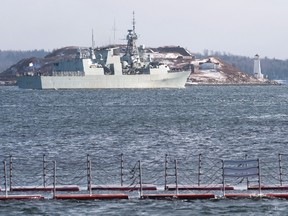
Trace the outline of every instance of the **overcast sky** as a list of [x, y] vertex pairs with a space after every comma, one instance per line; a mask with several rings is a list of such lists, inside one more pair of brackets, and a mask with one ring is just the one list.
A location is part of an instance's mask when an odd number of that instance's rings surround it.
[[[186, 48], [193, 52], [201, 52], [205, 49], [252, 57], [257, 53], [262, 57], [288, 59], [288, 0], [154, 0], [0, 0], [0, 50], [21, 50], [40, 49], [51, 50], [67, 46], [91, 46], [91, 32], [93, 28], [96, 47], [115, 43], [123, 43], [128, 29], [132, 29], [132, 14], [135, 10], [136, 26], [136, 31], [139, 37], [138, 45], [143, 44], [148, 47], [155, 47], [167, 45], [178, 45]], [[117, 31], [113, 30], [115, 25]]]

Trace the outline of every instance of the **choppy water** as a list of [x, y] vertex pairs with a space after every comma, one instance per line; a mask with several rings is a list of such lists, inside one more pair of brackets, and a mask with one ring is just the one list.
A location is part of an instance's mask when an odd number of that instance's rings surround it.
[[[247, 154], [253, 157], [267, 158], [275, 156], [279, 153], [287, 153], [288, 136], [288, 86], [195, 86], [184, 89], [140, 90], [73, 90], [43, 91], [23, 90], [16, 87], [0, 87], [0, 114], [1, 160], [10, 155], [20, 158], [31, 158], [24, 163], [41, 158], [44, 153], [55, 160], [65, 161], [65, 166], [72, 170], [75, 169], [75, 162], [84, 161], [87, 153], [91, 154], [94, 158], [101, 157], [100, 163], [106, 164], [114, 160], [115, 156], [124, 153], [126, 160], [135, 162], [140, 159], [147, 162], [162, 161], [165, 154], [170, 154], [180, 158], [201, 153], [207, 157], [222, 158], [237, 158]], [[0, 213], [7, 215], [25, 214], [46, 215], [186, 215], [270, 215], [281, 215], [286, 214], [288, 207], [287, 200], [271, 200], [267, 199], [253, 200], [178, 201], [144, 200], [134, 199], [119, 201], [58, 201], [54, 200], [8, 201], [0, 201]]]

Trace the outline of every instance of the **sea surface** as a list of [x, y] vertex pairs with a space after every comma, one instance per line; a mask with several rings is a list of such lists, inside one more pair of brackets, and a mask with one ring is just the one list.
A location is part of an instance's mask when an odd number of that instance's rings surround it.
[[[76, 90], [25, 90], [14, 87], [0, 87], [0, 160], [9, 162], [9, 156], [13, 155], [13, 185], [36, 185], [41, 183], [41, 169], [44, 153], [47, 160], [47, 174], [54, 166], [48, 167], [48, 161], [56, 161], [59, 167], [57, 173], [59, 183], [80, 185], [85, 194], [87, 153], [92, 159], [92, 167], [95, 177], [91, 180], [103, 184], [119, 184], [120, 155], [123, 154], [127, 175], [138, 167], [140, 160], [143, 165], [144, 181], [161, 184], [163, 179], [155, 177], [164, 166], [164, 158], [167, 153], [172, 159], [179, 159], [184, 167], [185, 159], [190, 157], [195, 159], [200, 154], [212, 160], [244, 158], [245, 154], [252, 158], [277, 162], [277, 154], [288, 154], [288, 84], [277, 86], [194, 86], [183, 89], [142, 89]], [[132, 192], [130, 200], [81, 201], [73, 200], [65, 201], [49, 199], [39, 200], [24, 200], [0, 201], [0, 215], [173, 215], [288, 215], [288, 200], [274, 199], [223, 199], [186, 201], [188, 200], [140, 200], [137, 192]], [[1, 187], [5, 187], [3, 178], [4, 174], [2, 163], [0, 163]], [[282, 181], [288, 184], [288, 177]], [[125, 181], [130, 184], [128, 176]]]

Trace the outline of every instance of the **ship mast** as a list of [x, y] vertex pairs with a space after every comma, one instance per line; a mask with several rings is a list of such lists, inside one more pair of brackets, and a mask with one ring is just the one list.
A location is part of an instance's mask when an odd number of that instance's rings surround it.
[[130, 57], [131, 62], [130, 63], [134, 66], [138, 64], [136, 63], [140, 63], [140, 61], [139, 52], [137, 47], [136, 42], [138, 38], [138, 37], [135, 30], [135, 23], [136, 25], [135, 18], [135, 14], [133, 10], [133, 20], [132, 25], [133, 23], [133, 29], [128, 30], [128, 34], [126, 38], [127, 40], [127, 45], [125, 53], [125, 56]]
[[92, 30], [92, 49], [96, 48], [95, 47], [94, 33], [93, 28]]
[[94, 60], [95, 59], [96, 59], [94, 50], [95, 48], [94, 33], [93, 28], [92, 31], [92, 47], [90, 49], [90, 58]]
[[116, 29], [117, 31], [116, 26], [115, 17], [114, 19], [113, 31], [114, 41], [114, 46], [116, 43]]
[[[136, 33], [135, 32], [135, 23], [136, 25], [135, 18], [135, 12], [133, 10], [133, 22], [132, 20], [133, 28], [133, 32], [136, 36], [137, 37]], [[137, 39], [137, 38], [136, 37], [136, 39]]]

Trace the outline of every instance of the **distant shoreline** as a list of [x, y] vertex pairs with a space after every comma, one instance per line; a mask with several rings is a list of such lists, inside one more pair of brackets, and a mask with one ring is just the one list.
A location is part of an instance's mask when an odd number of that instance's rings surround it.
[[286, 85], [283, 83], [195, 83], [191, 84], [185, 84], [185, 87], [203, 86], [269, 86], [273, 85], [272, 86], [276, 85], [277, 86], [282, 85]]

